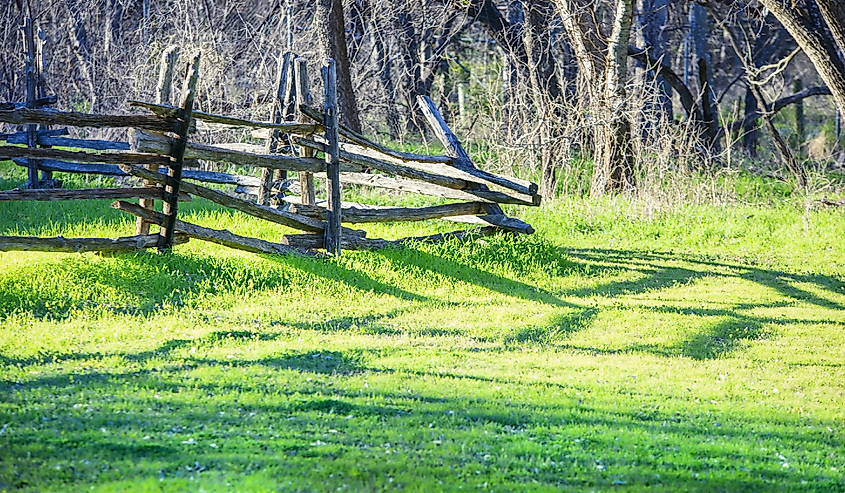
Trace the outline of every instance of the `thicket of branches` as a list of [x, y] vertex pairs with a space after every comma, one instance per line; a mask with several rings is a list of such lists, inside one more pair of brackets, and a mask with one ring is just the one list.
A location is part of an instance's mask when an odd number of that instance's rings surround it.
[[[24, 101], [23, 45], [19, 31], [25, 17], [32, 17], [45, 38], [44, 67], [49, 92], [58, 96], [59, 107], [87, 111], [128, 111], [126, 99], [152, 99], [158, 56], [168, 44], [180, 45], [183, 55], [200, 48], [203, 55], [198, 110], [266, 119], [279, 57], [289, 50], [309, 59], [315, 69], [332, 42], [345, 44], [352, 94], [340, 94], [354, 105], [341, 116], [366, 132], [399, 141], [426, 142], [425, 127], [415, 104], [416, 95], [431, 95], [457, 133], [492, 157], [489, 164], [541, 180], [546, 196], [561, 190], [598, 194], [617, 191], [660, 190], [668, 174], [686, 170], [719, 170], [745, 158], [783, 162], [771, 170], [806, 188], [805, 159], [810, 138], [826, 130], [812, 156], [826, 165], [834, 155], [833, 128], [823, 128], [824, 122], [838, 120], [836, 106], [842, 104], [837, 70], [845, 81], [845, 37], [836, 2], [760, 0], [703, 3], [684, 0], [448, 0], [439, 2], [350, 0], [299, 1], [211, 0], [184, 2], [173, 0], [57, 0], [47, 3], [16, 0], [4, 4], [0, 25], [6, 49], [0, 51], [0, 100]], [[806, 124], [793, 105], [818, 95]], [[331, 17], [342, 9], [343, 33], [330, 29]], [[314, 93], [319, 94], [318, 70], [312, 70]], [[774, 156], [760, 139], [776, 143]], [[785, 107], [793, 119], [774, 115]]]

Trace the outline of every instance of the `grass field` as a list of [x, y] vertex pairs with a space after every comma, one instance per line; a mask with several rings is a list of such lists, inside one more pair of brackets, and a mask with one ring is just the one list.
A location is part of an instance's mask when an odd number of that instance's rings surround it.
[[[539, 231], [529, 238], [490, 237], [477, 241], [344, 254], [339, 260], [245, 254], [197, 241], [176, 248], [171, 256], [148, 253], [106, 257], [89, 254], [0, 253], [0, 491], [669, 491], [845, 491], [845, 222], [841, 211], [805, 212], [785, 198], [764, 206], [728, 204], [689, 206], [644, 217], [631, 200], [564, 199], [539, 210], [517, 212]], [[131, 234], [133, 221], [101, 203], [0, 203], [0, 234], [112, 236]], [[188, 221], [272, 239], [283, 231], [197, 200], [183, 207]], [[370, 226], [371, 236], [396, 237], [456, 228], [427, 224]], [[22, 181], [6, 166], [0, 190]]]

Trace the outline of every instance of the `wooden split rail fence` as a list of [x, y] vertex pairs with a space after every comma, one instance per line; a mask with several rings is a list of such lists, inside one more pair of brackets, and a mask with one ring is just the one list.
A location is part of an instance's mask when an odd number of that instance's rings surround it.
[[[0, 122], [27, 126], [27, 131], [1, 135], [8, 145], [0, 145], [0, 159], [11, 159], [29, 170], [28, 189], [0, 192], [0, 201], [114, 199], [112, 207], [137, 217], [136, 235], [116, 239], [76, 238], [0, 237], [0, 250], [83, 251], [134, 250], [155, 247], [165, 250], [192, 237], [252, 252], [284, 254], [322, 248], [336, 255], [343, 249], [374, 249], [416, 241], [432, 241], [492, 234], [501, 231], [534, 233], [530, 225], [505, 215], [499, 204], [540, 205], [535, 183], [491, 173], [476, 168], [429, 98], [418, 99], [432, 130], [447, 150], [447, 156], [434, 156], [402, 152], [382, 146], [338, 123], [334, 61], [327, 58], [323, 65], [324, 108], [313, 106], [305, 60], [288, 53], [280, 61], [270, 121], [255, 121], [193, 111], [200, 54], [191, 56], [179, 106], [168, 105], [176, 53], [171, 47], [163, 53], [155, 103], [130, 101], [131, 105], [149, 110], [149, 115], [98, 115], [57, 111], [32, 104], [0, 103]], [[189, 200], [195, 195], [240, 212], [298, 230], [303, 233], [282, 235], [277, 243], [183, 222], [177, 218], [179, 200]], [[341, 225], [378, 222], [416, 221], [438, 219], [473, 224], [473, 229], [390, 241], [365, 237], [367, 233]], [[341, 202], [341, 185], [357, 185], [439, 197], [457, 202], [420, 208], [387, 207]], [[133, 176], [144, 180], [144, 187], [81, 190], [37, 189], [57, 183], [36, 179], [38, 171]], [[189, 142], [189, 133], [198, 125], [253, 129], [253, 136], [265, 139], [265, 146], [238, 143], [209, 145]], [[129, 127], [129, 143], [66, 138], [67, 129], [49, 129], [48, 125], [103, 128]], [[261, 169], [261, 177], [188, 169], [201, 160]], [[237, 191], [256, 196], [256, 202], [206, 186], [207, 182], [234, 185]], [[326, 183], [326, 200], [318, 202], [314, 178]], [[160, 233], [149, 235], [149, 224], [160, 225]], [[162, 201], [162, 212], [154, 210], [154, 201]], [[69, 151], [53, 147], [79, 148], [87, 151]], [[137, 205], [127, 199], [141, 199]]]

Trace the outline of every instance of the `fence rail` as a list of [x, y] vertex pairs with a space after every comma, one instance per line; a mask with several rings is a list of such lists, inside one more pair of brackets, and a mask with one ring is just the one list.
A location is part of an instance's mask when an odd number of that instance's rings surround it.
[[[130, 101], [130, 105], [151, 111], [148, 115], [101, 115], [58, 111], [40, 106], [56, 103], [53, 97], [28, 98], [28, 103], [0, 103], [0, 122], [26, 126], [26, 130], [1, 135], [0, 156], [30, 169], [27, 189], [0, 192], [0, 201], [51, 201], [105, 199], [114, 200], [111, 207], [137, 217], [136, 235], [114, 239], [0, 237], [0, 250], [83, 251], [121, 251], [156, 247], [165, 250], [194, 238], [253, 252], [287, 254], [320, 248], [337, 255], [343, 249], [374, 249], [420, 241], [442, 241], [449, 238], [465, 238], [505, 231], [529, 234], [535, 232], [528, 223], [506, 216], [498, 204], [540, 205], [537, 185], [528, 181], [499, 175], [476, 168], [429, 98], [420, 98], [419, 103], [433, 131], [447, 151], [447, 155], [427, 155], [397, 151], [377, 143], [337, 122], [334, 62], [328, 58], [323, 65], [324, 104], [321, 111], [314, 106], [308, 86], [306, 62], [290, 53], [283, 55], [277, 75], [277, 91], [269, 121], [258, 121], [193, 111], [200, 55], [195, 54], [189, 63], [179, 106], [168, 104], [176, 51], [171, 47], [163, 53], [156, 102]], [[246, 237], [185, 222], [178, 218], [178, 202], [189, 200], [194, 195], [228, 208], [303, 232], [282, 236], [278, 242]], [[366, 237], [366, 233], [340, 225], [380, 222], [419, 221], [437, 219], [474, 225], [473, 229], [391, 241]], [[424, 207], [387, 207], [341, 202], [341, 186], [352, 185], [432, 196], [460, 202]], [[50, 181], [52, 172], [83, 173], [143, 178], [144, 187], [73, 190], [40, 187], [61, 186], [60, 182]], [[265, 138], [265, 145], [234, 143], [202, 144], [188, 141], [197, 120], [223, 128], [254, 128], [253, 137]], [[129, 127], [128, 142], [70, 138], [65, 126], [103, 128]], [[261, 173], [260, 177], [185, 168], [201, 161], [235, 164]], [[255, 201], [208, 187], [204, 183], [234, 185], [236, 192], [247, 192]], [[326, 182], [326, 200], [318, 203], [314, 180]], [[159, 234], [148, 234], [150, 223], [161, 226]], [[161, 213], [154, 210], [155, 201], [163, 201]], [[84, 149], [74, 152], [56, 147]], [[289, 180], [289, 171], [299, 175]], [[47, 179], [38, 180], [39, 170]], [[140, 199], [137, 205], [126, 199]], [[271, 206], [274, 192], [278, 200]]]

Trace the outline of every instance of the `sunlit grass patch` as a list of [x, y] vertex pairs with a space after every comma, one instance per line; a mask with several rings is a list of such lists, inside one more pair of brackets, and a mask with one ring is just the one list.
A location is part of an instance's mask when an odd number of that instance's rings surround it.
[[[506, 236], [371, 252], [347, 252], [339, 259], [252, 255], [197, 241], [176, 247], [170, 256], [151, 252], [110, 256], [0, 252], [0, 490], [190, 491], [460, 491], [837, 491], [845, 488], [845, 386], [845, 302], [841, 211], [813, 211], [807, 232], [801, 211], [791, 207], [697, 206], [646, 218], [625, 200], [591, 201], [578, 198], [524, 213], [539, 233], [516, 239]], [[3, 233], [111, 236], [131, 234], [135, 223], [115, 210], [110, 222], [86, 227], [88, 210], [74, 206], [50, 212], [54, 224], [43, 227], [35, 213], [43, 204], [30, 203], [0, 218]], [[182, 208], [186, 220], [272, 240], [288, 230], [195, 200]], [[372, 236], [403, 236], [449, 229], [449, 225], [423, 224], [367, 226]]]

